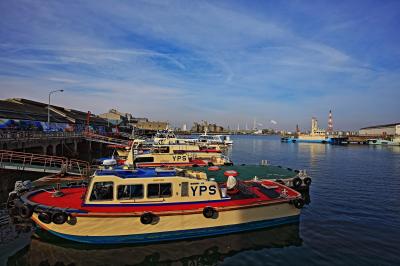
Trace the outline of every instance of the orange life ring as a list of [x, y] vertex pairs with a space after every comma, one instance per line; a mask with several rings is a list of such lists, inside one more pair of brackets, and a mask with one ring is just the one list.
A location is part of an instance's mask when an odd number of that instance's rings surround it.
[[221, 169], [217, 166], [211, 166], [207, 169], [210, 171], [217, 171]]

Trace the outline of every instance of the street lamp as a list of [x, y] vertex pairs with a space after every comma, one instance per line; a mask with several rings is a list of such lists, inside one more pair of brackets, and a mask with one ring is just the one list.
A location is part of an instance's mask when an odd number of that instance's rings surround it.
[[60, 90], [54, 90], [49, 92], [48, 97], [48, 122], [47, 120], [48, 124], [48, 128], [50, 128], [50, 104], [51, 94], [58, 92], [62, 92], [65, 90], [61, 89], [58, 89]]

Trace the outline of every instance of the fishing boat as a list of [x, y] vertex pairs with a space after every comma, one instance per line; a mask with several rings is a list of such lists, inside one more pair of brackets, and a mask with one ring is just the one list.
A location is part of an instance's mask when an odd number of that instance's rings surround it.
[[147, 167], [162, 167], [166, 166], [175, 167], [179, 167], [217, 165], [233, 164], [230, 159], [219, 151], [214, 149], [199, 149], [199, 147], [194, 145], [188, 145], [194, 147], [190, 148], [186, 145], [156, 145], [151, 150], [144, 152], [135, 154], [132, 148], [125, 163], [126, 165], [140, 168]]
[[191, 168], [198, 171], [202, 171], [206, 174], [208, 178], [212, 178], [219, 182], [225, 182], [228, 178], [222, 173], [229, 171], [234, 174], [237, 179], [242, 180], [251, 180], [255, 178], [260, 179], [269, 179], [297, 190], [303, 191], [311, 186], [312, 181], [311, 177], [307, 174], [305, 170], [298, 170], [290, 168], [286, 168], [281, 166], [271, 165], [265, 160], [263, 159], [262, 164], [258, 165], [245, 164], [237, 165], [227, 165], [216, 167], [205, 167]]
[[298, 222], [301, 209], [304, 203], [300, 193], [279, 183], [267, 180], [238, 181], [228, 171], [229, 180], [225, 183], [219, 183], [212, 179], [207, 179], [206, 174], [199, 171], [181, 170], [155, 169], [118, 170], [107, 170], [97, 171], [91, 178], [87, 186], [70, 187], [60, 188], [53, 192], [47, 190], [21, 191], [17, 192], [18, 197], [9, 205], [17, 208], [21, 216], [30, 217], [38, 227], [64, 239], [85, 243], [103, 244], [145, 243], [220, 235], [251, 230], [284, 224]]

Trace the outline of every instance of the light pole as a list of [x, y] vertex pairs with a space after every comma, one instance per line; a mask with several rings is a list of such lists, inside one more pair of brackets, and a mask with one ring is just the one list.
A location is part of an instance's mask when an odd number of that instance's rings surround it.
[[48, 97], [48, 122], [47, 120], [48, 124], [48, 129], [50, 129], [50, 104], [51, 94], [58, 92], [62, 92], [65, 90], [61, 89], [58, 89], [60, 90], [54, 90], [49, 92]]

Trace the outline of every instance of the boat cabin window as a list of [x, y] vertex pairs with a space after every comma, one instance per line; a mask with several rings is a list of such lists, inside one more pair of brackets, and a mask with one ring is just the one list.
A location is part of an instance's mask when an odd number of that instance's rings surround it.
[[165, 147], [159, 147], [154, 149], [154, 153], [168, 153], [170, 152], [170, 148], [167, 146]]
[[118, 191], [117, 195], [118, 199], [139, 199], [143, 198], [144, 194], [143, 191], [144, 189], [142, 184], [137, 184], [133, 185], [122, 185], [118, 186]]
[[113, 189], [114, 185], [113, 182], [95, 182], [93, 186], [91, 196], [90, 194], [90, 199], [91, 201], [102, 200], [113, 200]]
[[159, 183], [155, 184], [148, 184], [147, 189], [147, 197], [150, 198], [156, 198], [171, 197], [172, 195], [172, 184], [170, 183]]
[[138, 157], [137, 158], [136, 157], [134, 161], [135, 163], [150, 162], [154, 162], [154, 157]]
[[181, 196], [184, 197], [185, 197], [189, 196], [189, 188], [188, 184], [190, 183], [186, 182], [182, 182], [181, 185]]

